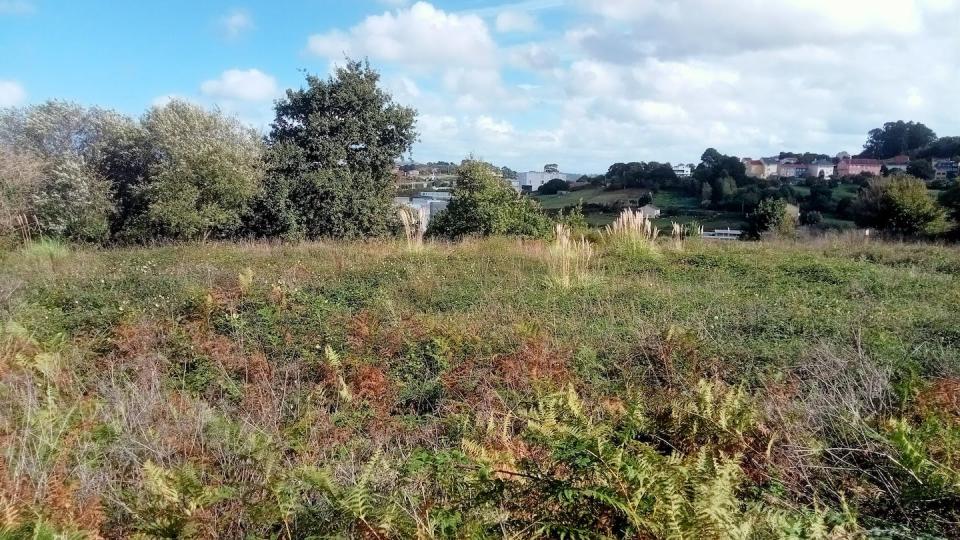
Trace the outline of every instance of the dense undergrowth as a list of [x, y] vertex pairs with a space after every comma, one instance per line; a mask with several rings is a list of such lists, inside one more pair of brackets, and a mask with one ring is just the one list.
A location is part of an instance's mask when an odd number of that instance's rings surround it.
[[0, 448], [0, 537], [411, 538], [760, 538], [959, 537], [960, 507], [960, 253], [956, 248], [836, 239], [807, 243], [660, 244], [645, 250], [599, 246], [578, 264], [576, 279], [556, 279], [556, 253], [542, 243], [495, 239], [406, 250], [401, 243], [200, 245], [108, 250], [72, 249], [50, 243], [0, 251]]

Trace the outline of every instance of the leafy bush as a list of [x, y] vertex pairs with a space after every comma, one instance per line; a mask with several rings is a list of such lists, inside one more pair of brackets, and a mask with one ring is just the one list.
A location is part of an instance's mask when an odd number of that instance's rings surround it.
[[427, 231], [428, 235], [454, 239], [469, 236], [505, 235], [535, 237], [545, 237], [550, 233], [551, 222], [535, 201], [519, 194], [508, 184], [494, 175], [486, 165], [477, 161], [466, 161], [458, 170], [457, 186], [453, 194], [453, 199], [445, 210], [431, 220]]
[[761, 201], [756, 210], [747, 216], [748, 228], [748, 235], [758, 239], [763, 233], [774, 232], [783, 235], [790, 235], [795, 231], [796, 219], [788, 213], [786, 200], [780, 199], [773, 199], [769, 198]]
[[924, 181], [903, 175], [882, 179], [870, 180], [867, 186], [861, 190], [853, 206], [853, 216], [858, 225], [865, 227], [873, 227], [896, 234], [907, 235], [928, 235], [942, 232], [946, 226], [944, 211], [928, 193]]
[[552, 195], [556, 194], [560, 191], [565, 191], [569, 189], [569, 183], [563, 179], [555, 178], [545, 183], [538, 188], [537, 193], [541, 195]]

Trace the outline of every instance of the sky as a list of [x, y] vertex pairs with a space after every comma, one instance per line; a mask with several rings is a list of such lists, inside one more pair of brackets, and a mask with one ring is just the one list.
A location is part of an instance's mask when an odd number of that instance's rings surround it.
[[304, 82], [304, 72], [326, 75], [347, 57], [368, 58], [397, 102], [417, 108], [419, 139], [410, 156], [417, 161], [458, 161], [469, 154], [517, 170], [541, 170], [544, 163], [558, 163], [565, 173], [598, 173], [617, 161], [697, 162], [704, 149], [712, 146], [729, 155], [761, 157], [784, 151], [858, 152], [871, 129], [898, 119], [924, 122], [940, 135], [960, 135], [960, 0], [273, 0], [179, 0], [124, 2], [101, 0], [0, 0], [0, 107], [27, 105], [57, 98], [106, 107], [135, 115], [175, 97], [219, 108], [258, 128], [269, 129], [273, 101]]

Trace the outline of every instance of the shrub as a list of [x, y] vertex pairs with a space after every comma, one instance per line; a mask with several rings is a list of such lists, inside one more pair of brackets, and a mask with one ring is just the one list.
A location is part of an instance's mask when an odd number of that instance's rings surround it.
[[884, 179], [870, 180], [867, 186], [861, 190], [853, 206], [853, 213], [855, 220], [859, 226], [876, 228], [896, 234], [911, 236], [937, 234], [946, 228], [945, 212], [928, 193], [924, 182], [908, 176], [899, 175]]
[[557, 179], [552, 179], [539, 187], [537, 193], [541, 195], [552, 195], [556, 194], [560, 191], [565, 191], [569, 189], [569, 183], [562, 179], [556, 178]]
[[801, 224], [809, 226], [818, 225], [823, 222], [823, 217], [821, 213], [815, 210], [811, 210], [803, 213], [800, 219]]
[[792, 234], [796, 226], [796, 221], [793, 215], [788, 214], [787, 203], [782, 199], [775, 199], [769, 198], [761, 201], [756, 210], [747, 216], [748, 228], [747, 233], [754, 238], [759, 238], [763, 233], [772, 232], [784, 235]]
[[31, 213], [40, 224], [41, 233], [74, 241], [99, 242], [107, 239], [110, 231], [110, 221], [113, 209], [109, 184], [86, 166], [75, 160], [67, 160], [53, 167], [46, 178], [32, 196], [30, 207]]
[[631, 251], [640, 251], [649, 252], [656, 250], [656, 240], [659, 235], [659, 231], [653, 224], [652, 220], [646, 218], [640, 210], [627, 209], [622, 211], [616, 220], [605, 229], [605, 237], [613, 246]]
[[453, 199], [445, 210], [431, 220], [427, 234], [455, 239], [473, 235], [478, 236], [501, 235], [536, 237], [546, 237], [549, 233], [551, 225], [549, 218], [544, 214], [537, 202], [516, 192], [510, 185], [494, 175], [487, 165], [479, 161], [467, 160], [458, 170], [458, 182], [453, 194]]
[[241, 125], [239, 121], [218, 111], [209, 112], [189, 103], [175, 100], [161, 107], [156, 107], [147, 113], [143, 122], [152, 159], [147, 164], [147, 179], [141, 191], [143, 214], [132, 218], [133, 229], [123, 234], [129, 240], [144, 240], [152, 238], [191, 239], [231, 236], [239, 227], [248, 203], [261, 184], [261, 147], [255, 132]]
[[593, 249], [589, 241], [582, 237], [578, 240], [573, 239], [570, 228], [558, 222], [555, 226], [555, 237], [549, 248], [549, 260], [550, 274], [553, 281], [563, 287], [569, 287], [574, 284], [586, 281], [589, 270], [589, 265], [593, 255]]

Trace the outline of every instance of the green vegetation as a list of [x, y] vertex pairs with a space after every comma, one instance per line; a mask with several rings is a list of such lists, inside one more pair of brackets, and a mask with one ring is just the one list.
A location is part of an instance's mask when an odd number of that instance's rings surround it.
[[923, 181], [907, 176], [896, 176], [885, 179], [871, 180], [867, 187], [863, 189], [854, 204], [854, 212], [859, 226], [874, 227], [894, 233], [911, 236], [922, 235], [934, 235], [947, 229], [946, 212], [929, 193]]
[[291, 90], [276, 103], [276, 116], [266, 140], [233, 117], [177, 100], [152, 108], [138, 121], [111, 111], [55, 101], [19, 109], [0, 109], [0, 236], [49, 236], [75, 241], [106, 244], [260, 237], [305, 238], [356, 238], [394, 235], [400, 230], [392, 207], [394, 162], [409, 150], [415, 138], [415, 110], [398, 105], [379, 86], [379, 75], [366, 64], [350, 61], [327, 80], [307, 75], [306, 88]]
[[522, 196], [500, 178], [495, 176], [487, 164], [477, 161], [467, 161], [458, 170], [458, 182], [453, 194], [453, 199], [445, 210], [431, 220], [427, 232], [431, 236], [459, 239], [468, 236], [510, 235], [532, 237], [544, 237], [549, 234], [552, 224], [537, 202]]
[[700, 538], [858, 538], [867, 530], [878, 536], [951, 536], [960, 517], [960, 333], [960, 253], [955, 248], [831, 238], [803, 243], [661, 243], [647, 251], [622, 250], [620, 242], [550, 249], [541, 242], [497, 238], [408, 249], [403, 242], [283, 244], [206, 244], [96, 251], [51, 243], [0, 251], [0, 448], [0, 535], [11, 539], [54, 536], [284, 538], [319, 536], [385, 538], [535, 537]]

